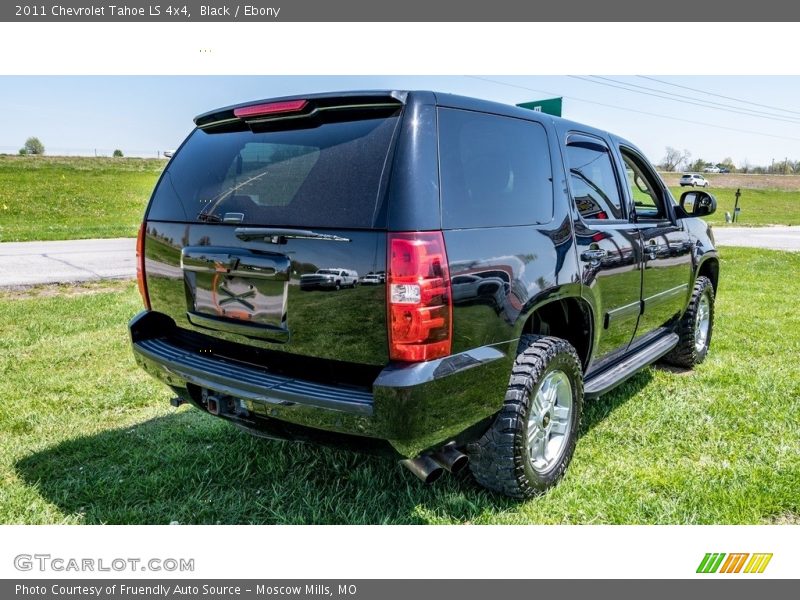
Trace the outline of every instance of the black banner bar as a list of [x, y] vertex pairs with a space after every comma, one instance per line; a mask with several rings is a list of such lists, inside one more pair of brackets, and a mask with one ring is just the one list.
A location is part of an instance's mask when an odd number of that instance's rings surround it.
[[[0, 4], [0, 21], [53, 22], [269, 22], [273, 21], [296, 22], [628, 22], [676, 22], [676, 36], [702, 34], [702, 25], [707, 22], [783, 22], [800, 21], [800, 3], [788, 3], [783, 0], [765, 0], [755, 3], [735, 3], [719, 0], [700, 2], [693, 0], [675, 0], [659, 3], [636, 0], [573, 0], [569, 2], [502, 0], [483, 1], [473, 0], [405, 0], [401, 2], [380, 2], [372, 0], [267, 0], [202, 2], [195, 0], [158, 1], [122, 0], [111, 2], [92, 0], [33, 1]], [[598, 32], [598, 40], [602, 40], [602, 32]]]
[[[286, 600], [314, 600], [331, 598], [337, 600], [439, 600], [449, 598], [484, 600], [488, 598], [579, 598], [613, 597], [617, 600], [664, 600], [724, 597], [728, 600], [750, 600], [755, 597], [770, 598], [796, 597], [797, 582], [789, 580], [753, 579], [746, 576], [723, 577], [711, 575], [702, 579], [686, 580], [429, 580], [416, 579], [396, 580], [254, 580], [110, 580], [3, 580], [0, 584], [0, 597], [5, 599], [52, 600], [173, 600], [206, 598], [210, 600], [263, 600], [267, 598], [280, 598]], [[535, 569], [536, 563], [512, 561], [509, 568]]]

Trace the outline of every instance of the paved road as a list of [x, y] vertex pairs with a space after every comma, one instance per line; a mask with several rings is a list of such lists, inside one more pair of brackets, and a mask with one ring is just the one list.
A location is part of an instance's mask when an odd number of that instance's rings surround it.
[[715, 227], [713, 231], [715, 239], [717, 245], [739, 246], [772, 249], [779, 250], [800, 251], [800, 226], [774, 226], [770, 227]]
[[135, 277], [135, 239], [119, 238], [113, 239], [0, 243], [0, 287], [17, 286], [48, 283], [67, 283], [112, 278], [124, 278]]
[[[135, 276], [135, 239], [119, 238], [115, 239], [0, 243], [0, 287], [19, 286], [48, 283], [67, 283], [112, 278], [129, 278]], [[800, 226], [755, 228], [735, 227], [714, 227], [714, 233], [717, 244], [765, 248], [783, 250], [800, 251]]]

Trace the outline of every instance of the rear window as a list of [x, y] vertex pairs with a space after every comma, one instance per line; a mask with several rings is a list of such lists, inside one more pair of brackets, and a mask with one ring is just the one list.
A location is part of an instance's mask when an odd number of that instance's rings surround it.
[[442, 193], [442, 222], [444, 228], [468, 228], [546, 223], [552, 219], [553, 212], [552, 171], [546, 133], [540, 124], [519, 119], [453, 109], [439, 109], [440, 164]]
[[170, 163], [154, 195], [148, 218], [154, 220], [220, 222], [260, 225], [347, 228], [369, 228], [375, 226], [380, 211], [379, 200], [382, 175], [398, 119], [396, 112], [391, 116], [325, 123], [315, 127], [277, 131], [255, 132], [251, 130], [217, 133], [196, 129]]

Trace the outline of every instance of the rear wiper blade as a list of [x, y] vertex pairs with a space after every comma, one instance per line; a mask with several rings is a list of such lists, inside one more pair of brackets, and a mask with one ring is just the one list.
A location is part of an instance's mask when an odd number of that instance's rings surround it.
[[351, 242], [349, 238], [336, 235], [316, 232], [308, 230], [303, 230], [279, 228], [249, 227], [244, 228], [237, 228], [234, 233], [238, 238], [244, 241], [258, 240], [278, 244], [285, 244], [287, 239], [312, 239], [325, 241], [344, 242]]

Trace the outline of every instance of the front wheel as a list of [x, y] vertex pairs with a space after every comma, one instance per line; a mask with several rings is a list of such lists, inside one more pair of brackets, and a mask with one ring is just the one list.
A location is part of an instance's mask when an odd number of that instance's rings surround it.
[[583, 380], [581, 363], [574, 348], [561, 338], [527, 335], [521, 338], [521, 351], [515, 361], [502, 408], [488, 430], [478, 442], [468, 445], [471, 470], [476, 480], [485, 487], [515, 498], [529, 498], [553, 486], [563, 475], [574, 453], [583, 403]]
[[678, 325], [677, 332], [679, 336], [679, 343], [670, 353], [665, 356], [664, 361], [679, 367], [691, 368], [703, 362], [708, 354], [713, 330], [715, 297], [713, 285], [707, 277], [701, 276], [696, 279], [690, 303]]

